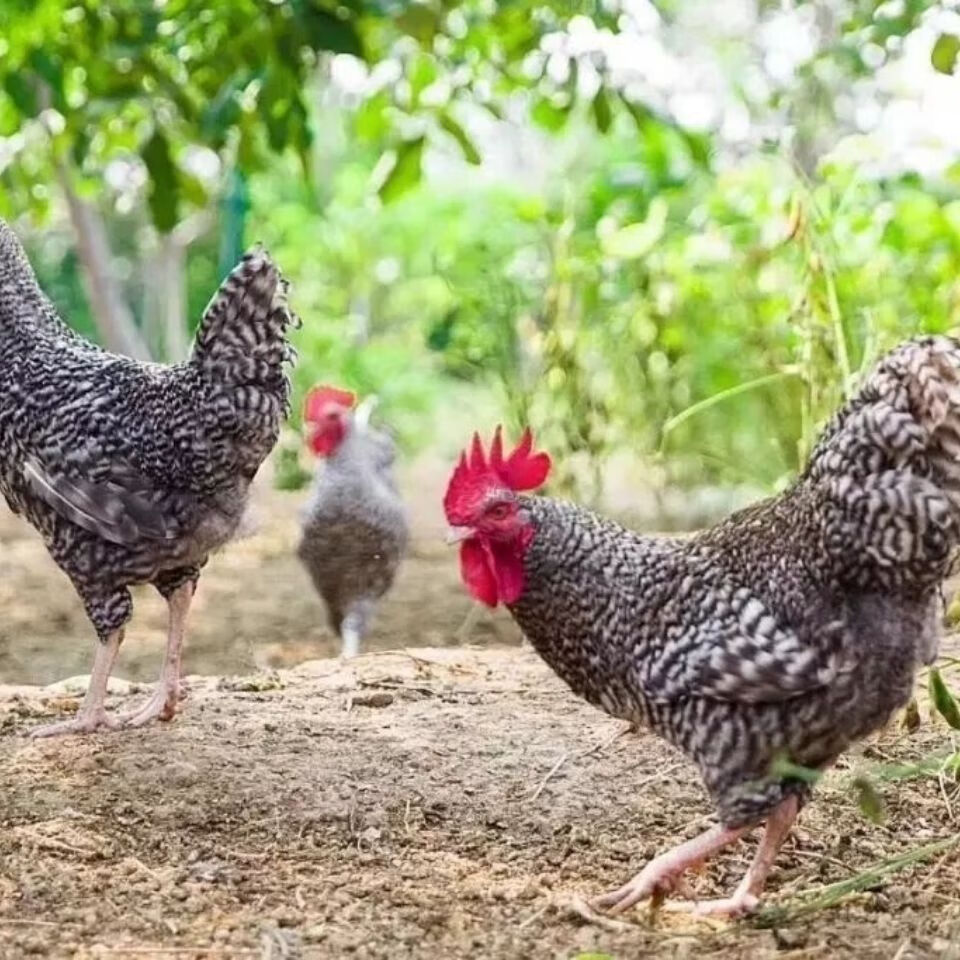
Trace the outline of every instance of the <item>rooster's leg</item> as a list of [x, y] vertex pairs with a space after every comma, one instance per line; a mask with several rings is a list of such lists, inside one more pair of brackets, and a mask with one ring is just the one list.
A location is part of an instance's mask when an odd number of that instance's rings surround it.
[[90, 733], [100, 728], [115, 729], [118, 725], [118, 720], [106, 712], [104, 705], [108, 681], [123, 638], [123, 630], [118, 630], [108, 636], [106, 640], [97, 644], [95, 658], [87, 691], [82, 704], [76, 716], [69, 720], [41, 726], [31, 731], [29, 735], [34, 738], [38, 738], [77, 733]]
[[799, 812], [799, 805], [796, 796], [789, 796], [768, 817], [762, 839], [750, 867], [732, 896], [728, 898], [696, 902], [676, 903], [666, 905], [668, 909], [688, 911], [701, 916], [716, 916], [739, 917], [752, 912], [758, 904], [767, 877], [781, 845], [789, 832]]
[[655, 895], [662, 896], [675, 890], [682, 875], [687, 870], [701, 864], [711, 856], [741, 837], [749, 828], [728, 829], [718, 825], [696, 837], [658, 856], [647, 864], [645, 868], [625, 885], [594, 900], [591, 905], [596, 908], [618, 914], [639, 902]]
[[181, 652], [186, 630], [186, 621], [195, 588], [194, 581], [188, 581], [173, 591], [168, 598], [169, 618], [169, 628], [167, 644], [158, 684], [152, 696], [143, 707], [122, 715], [119, 719], [124, 727], [139, 727], [154, 719], [169, 720], [175, 715], [180, 693]]

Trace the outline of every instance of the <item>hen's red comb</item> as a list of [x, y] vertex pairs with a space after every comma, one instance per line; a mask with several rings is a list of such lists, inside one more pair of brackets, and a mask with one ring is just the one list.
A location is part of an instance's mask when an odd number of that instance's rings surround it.
[[478, 432], [474, 434], [469, 453], [463, 452], [450, 480], [444, 499], [444, 508], [448, 522], [455, 525], [463, 520], [476, 496], [478, 489], [491, 482], [501, 484], [514, 491], [534, 490], [545, 482], [551, 467], [550, 456], [544, 452], [533, 453], [533, 437], [529, 428], [525, 429], [519, 442], [509, 456], [503, 457], [502, 427], [498, 426], [490, 446], [489, 455], [485, 454]]
[[349, 409], [353, 407], [356, 401], [356, 396], [353, 392], [339, 389], [331, 386], [324, 385], [313, 387], [306, 396], [304, 411], [304, 419], [308, 422], [315, 422], [321, 418], [324, 408], [331, 404]]

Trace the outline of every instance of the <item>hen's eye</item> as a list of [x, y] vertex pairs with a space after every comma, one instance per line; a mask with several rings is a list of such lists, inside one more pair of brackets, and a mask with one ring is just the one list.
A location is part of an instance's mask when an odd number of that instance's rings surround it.
[[510, 510], [509, 506], [503, 502], [492, 506], [488, 511], [488, 515], [494, 519], [500, 520], [508, 517]]

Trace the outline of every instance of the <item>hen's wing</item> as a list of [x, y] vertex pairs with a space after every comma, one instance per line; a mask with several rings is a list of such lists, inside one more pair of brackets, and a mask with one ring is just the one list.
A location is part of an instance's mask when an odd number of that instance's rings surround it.
[[695, 584], [689, 576], [684, 588], [661, 610], [663, 643], [645, 661], [644, 689], [654, 702], [671, 702], [692, 697], [749, 703], [780, 702], [831, 684], [841, 672], [851, 668], [844, 655], [845, 628], [842, 621], [831, 622], [816, 631], [804, 632], [782, 622], [767, 605], [746, 588], [722, 586], [710, 588]]
[[182, 536], [189, 524], [188, 518], [193, 514], [195, 499], [192, 494], [159, 490], [144, 476], [126, 464], [112, 463], [103, 479], [92, 480], [82, 476], [73, 476], [46, 468], [35, 458], [25, 463], [24, 476], [31, 490], [62, 517], [109, 542], [129, 546], [148, 540], [169, 541]]

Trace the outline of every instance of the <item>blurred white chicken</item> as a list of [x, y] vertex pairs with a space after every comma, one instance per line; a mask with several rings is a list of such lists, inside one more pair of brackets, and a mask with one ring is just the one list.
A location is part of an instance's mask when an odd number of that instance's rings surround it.
[[318, 471], [301, 520], [301, 538], [296, 551], [326, 606], [330, 623], [342, 641], [342, 657], [355, 657], [370, 626], [378, 601], [391, 587], [408, 542], [408, 526], [405, 509], [392, 475], [396, 449], [389, 435], [370, 427], [370, 416], [377, 400], [371, 396], [355, 411], [355, 394], [331, 386], [314, 387], [307, 396], [304, 417], [308, 445], [313, 452], [326, 461]]

